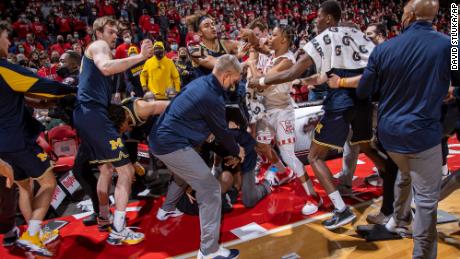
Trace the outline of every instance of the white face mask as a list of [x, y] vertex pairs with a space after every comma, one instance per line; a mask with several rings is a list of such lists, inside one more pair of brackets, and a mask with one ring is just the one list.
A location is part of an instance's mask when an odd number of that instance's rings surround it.
[[131, 39], [132, 41], [131, 37], [126, 37], [125, 36], [124, 41], [126, 44], [131, 44]]
[[173, 44], [172, 43], [171, 48], [173, 51], [177, 51], [178, 47], [178, 45], [177, 44]]

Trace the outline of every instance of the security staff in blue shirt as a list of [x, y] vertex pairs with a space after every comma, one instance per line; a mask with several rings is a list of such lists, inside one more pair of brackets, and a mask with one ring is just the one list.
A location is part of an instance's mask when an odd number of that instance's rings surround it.
[[[221, 214], [216, 212], [221, 211], [221, 192], [219, 183], [211, 173], [210, 169], [193, 147], [200, 145], [212, 136], [234, 157], [238, 157], [242, 161], [245, 153], [243, 148], [239, 146], [228, 130], [226, 118], [224, 94], [226, 90], [240, 80], [241, 67], [236, 57], [227, 54], [218, 58], [212, 73], [197, 79], [188, 84], [173, 100], [152, 130], [149, 139], [150, 151], [165, 164], [173, 173], [177, 177], [181, 178], [196, 191], [196, 198], [199, 205], [199, 211], [201, 231], [201, 243], [198, 258], [234, 258], [238, 256], [238, 250], [232, 249], [219, 248], [219, 241]], [[169, 187], [166, 199], [179, 200], [184, 192], [184, 185], [180, 186], [176, 182], [172, 182]], [[164, 213], [164, 219], [177, 212], [173, 210]], [[233, 163], [236, 159], [230, 159]]]
[[411, 220], [410, 193], [412, 188], [416, 205], [416, 210], [413, 228], [414, 249], [412, 258], [436, 258], [437, 250], [436, 213], [440, 190], [442, 157], [441, 156], [441, 105], [451, 81], [458, 82], [459, 72], [450, 70], [450, 52], [451, 46], [449, 37], [433, 30], [432, 22], [439, 10], [439, 2], [435, 0], [411, 0], [405, 6], [402, 18], [403, 34], [376, 47], [372, 53], [357, 90], [358, 97], [367, 98], [373, 94], [379, 95], [378, 124], [379, 138], [383, 146], [401, 171], [395, 187], [394, 215], [385, 226], [388, 231], [395, 233], [407, 226]]

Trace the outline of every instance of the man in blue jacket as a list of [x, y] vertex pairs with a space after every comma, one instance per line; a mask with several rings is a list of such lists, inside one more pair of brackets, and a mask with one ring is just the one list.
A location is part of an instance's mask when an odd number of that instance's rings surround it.
[[379, 138], [383, 146], [400, 170], [395, 189], [394, 215], [385, 226], [387, 230], [394, 233], [406, 228], [411, 223], [411, 188], [415, 197], [416, 210], [413, 228], [414, 249], [412, 258], [436, 258], [437, 252], [436, 212], [440, 193], [442, 160], [441, 153], [441, 104], [447, 93], [451, 80], [456, 86], [460, 76], [458, 71], [450, 71], [450, 53], [451, 45], [449, 37], [435, 31], [432, 27], [432, 22], [439, 10], [439, 2], [435, 0], [411, 0], [406, 4], [402, 18], [403, 33], [395, 38], [377, 46], [372, 53], [357, 90], [357, 96], [364, 99], [376, 93], [379, 97], [378, 120]]
[[[195, 190], [199, 209], [201, 232], [201, 243], [198, 258], [236, 258], [239, 254], [238, 250], [232, 249], [219, 248], [219, 236], [221, 216], [221, 192], [219, 183], [211, 173], [210, 169], [200, 156], [193, 148], [201, 144], [210, 138], [215, 138], [229, 153], [233, 157], [237, 157], [241, 162], [245, 154], [244, 149], [238, 145], [233, 136], [229, 131], [227, 126], [224, 94], [227, 89], [237, 83], [240, 79], [241, 67], [236, 57], [229, 55], [219, 57], [212, 73], [193, 81], [176, 97], [172, 101], [168, 108], [159, 119], [156, 126], [152, 130], [149, 140], [150, 150], [155, 156], [165, 163], [175, 176], [183, 180]], [[169, 186], [167, 196], [179, 198], [184, 191], [183, 187], [174, 182]], [[171, 211], [171, 214], [179, 214], [179, 211]]]

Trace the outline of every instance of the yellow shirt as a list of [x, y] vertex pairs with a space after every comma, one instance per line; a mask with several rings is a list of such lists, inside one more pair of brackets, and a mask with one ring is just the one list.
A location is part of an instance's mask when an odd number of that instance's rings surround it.
[[175, 65], [171, 59], [164, 57], [159, 61], [156, 56], [151, 57], [153, 58], [148, 59], [145, 63], [142, 71], [140, 77], [141, 84], [144, 89], [147, 86], [150, 91], [154, 94], [156, 99], [168, 99], [166, 92], [167, 89], [173, 87], [178, 93], [180, 90], [180, 77], [177, 69]]

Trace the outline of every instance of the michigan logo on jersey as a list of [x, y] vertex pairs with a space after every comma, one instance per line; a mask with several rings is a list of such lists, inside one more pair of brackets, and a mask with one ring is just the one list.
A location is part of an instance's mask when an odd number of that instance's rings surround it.
[[320, 132], [323, 126], [321, 123], [318, 123], [315, 129], [315, 130], [319, 135], [320, 133]]
[[38, 155], [37, 153], [37, 157], [41, 160], [39, 161], [44, 162], [47, 160], [48, 156], [46, 153], [40, 153]]
[[111, 146], [111, 149], [114, 150], [116, 150], [117, 149], [125, 146], [123, 144], [121, 138], [117, 138], [116, 140], [110, 140], [109, 142]]

